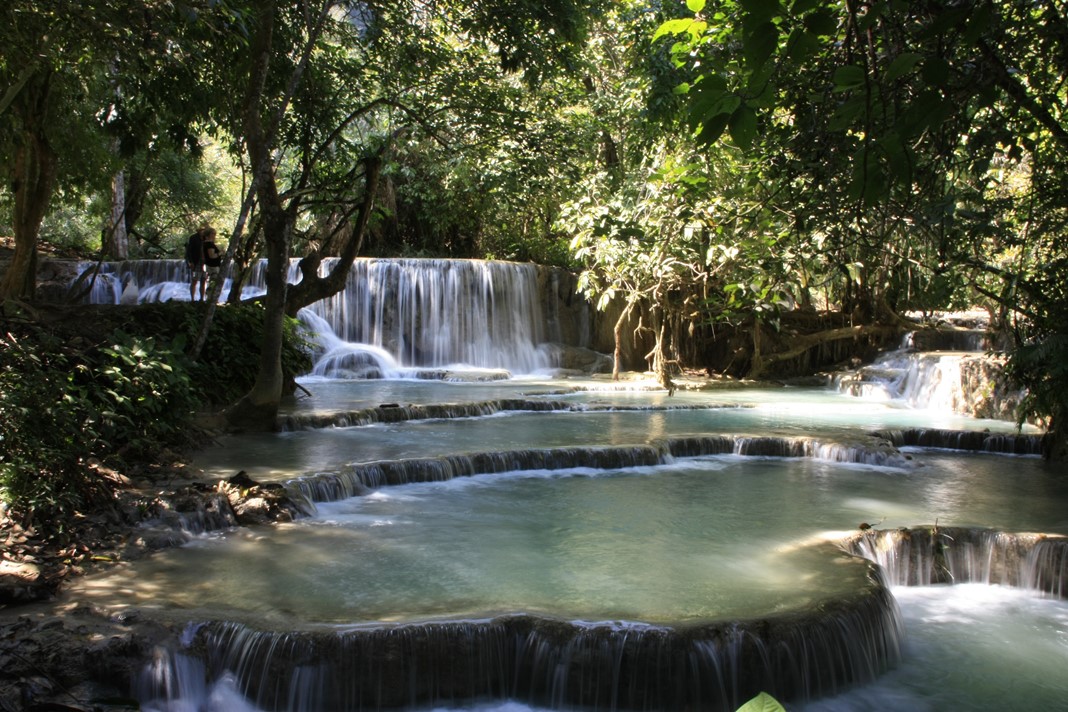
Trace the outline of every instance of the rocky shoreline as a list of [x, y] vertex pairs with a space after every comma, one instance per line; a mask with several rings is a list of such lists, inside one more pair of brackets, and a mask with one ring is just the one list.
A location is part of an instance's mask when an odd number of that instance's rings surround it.
[[[129, 482], [117, 489], [112, 508], [83, 517], [69, 528], [64, 542], [44, 538], [5, 516], [0, 519], [0, 711], [22, 710], [127, 710], [140, 708], [128, 695], [136, 675], [159, 643], [177, 634], [167, 623], [134, 615], [113, 615], [90, 605], [62, 602], [62, 588], [71, 578], [146, 556], [156, 551], [186, 543], [194, 533], [291, 520], [301, 512], [280, 485], [255, 483], [242, 472], [218, 483], [186, 482], [162, 489], [147, 482]], [[179, 468], [167, 473], [172, 485], [185, 475]]]

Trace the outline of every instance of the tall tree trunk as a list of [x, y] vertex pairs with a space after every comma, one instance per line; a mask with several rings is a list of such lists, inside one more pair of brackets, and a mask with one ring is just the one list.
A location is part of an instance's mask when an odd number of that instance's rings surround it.
[[614, 381], [618, 381], [621, 375], [623, 354], [622, 341], [622, 333], [624, 325], [634, 308], [635, 302], [629, 299], [614, 325], [613, 332], [614, 343], [613, 366], [613, 372], [612, 376]]
[[274, 430], [284, 384], [281, 356], [283, 345], [289, 252], [292, 230], [291, 215], [275, 205], [264, 212], [267, 265], [265, 276], [266, 295], [264, 305], [263, 340], [261, 344], [259, 369], [252, 390], [227, 412], [227, 419], [232, 426], [260, 430]]
[[298, 87], [333, 2], [323, 0], [308, 33], [299, 61], [288, 79], [284, 96], [268, 98], [264, 93], [272, 55], [278, 0], [265, 0], [258, 7], [250, 49], [251, 62], [247, 90], [242, 103], [242, 126], [252, 173], [252, 185], [260, 208], [267, 254], [265, 311], [259, 370], [251, 391], [226, 412], [227, 419], [231, 426], [264, 430], [274, 429], [284, 385], [281, 357], [286, 315], [287, 281], [291, 242], [299, 205], [294, 199], [287, 204], [278, 188], [274, 156], [279, 126]]
[[120, 170], [113, 176], [112, 185], [110, 222], [105, 231], [106, 240], [102, 247], [105, 254], [116, 260], [126, 260], [129, 255], [129, 244], [125, 218], [126, 196], [124, 171]]
[[252, 390], [226, 412], [227, 420], [234, 427], [261, 430], [273, 429], [281, 399], [283, 383], [281, 361], [287, 268], [291, 227], [278, 190], [271, 151], [273, 126], [264, 126], [264, 88], [269, 68], [277, 3], [268, 0], [259, 7], [250, 49], [252, 64], [249, 71], [249, 82], [244, 100], [242, 121], [253, 178], [253, 184], [262, 213], [267, 256], [265, 309], [259, 369]]
[[33, 82], [24, 87], [25, 101], [20, 112], [23, 126], [13, 168], [12, 190], [14, 199], [13, 211], [14, 253], [0, 285], [0, 299], [33, 299], [35, 295], [37, 259], [37, 247], [41, 225], [52, 194], [57, 172], [57, 157], [49, 142], [44, 130], [45, 117], [47, 108], [49, 78]]

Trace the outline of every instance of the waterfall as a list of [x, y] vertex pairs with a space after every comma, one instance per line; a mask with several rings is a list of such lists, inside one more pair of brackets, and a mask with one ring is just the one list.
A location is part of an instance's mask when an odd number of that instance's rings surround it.
[[360, 628], [274, 632], [254, 629], [239, 623], [209, 623], [198, 627], [194, 638], [178, 649], [160, 649], [135, 683], [135, 694], [151, 710], [153, 701], [205, 693], [194, 686], [205, 680], [227, 684], [257, 709], [316, 710], [374, 710], [457, 703], [486, 698], [513, 698], [537, 705], [594, 710], [647, 709], [697, 709], [729, 712], [762, 690], [787, 700], [805, 700], [833, 694], [857, 683], [870, 681], [899, 659], [901, 631], [897, 607], [874, 564], [847, 556], [866, 582], [849, 598], [835, 601], [832, 610], [774, 614], [758, 620], [705, 623], [690, 627], [663, 627], [637, 623], [568, 621], [523, 614], [471, 621], [445, 621]]
[[904, 429], [877, 431], [871, 435], [887, 440], [897, 447], [913, 446], [939, 448], [969, 451], [1021, 455], [1042, 455], [1044, 435], [1033, 434], [993, 433], [986, 431], [966, 431], [931, 428], [908, 428]]
[[880, 564], [891, 584], [924, 586], [946, 583], [973, 583], [996, 584], [1033, 589], [1061, 597], [1068, 595], [1068, 537], [1040, 534], [1017, 534], [977, 528], [931, 526], [894, 530], [871, 530], [855, 535], [844, 543], [845, 550]]
[[957, 353], [928, 352], [916, 353], [908, 350], [899, 350], [890, 353], [873, 363], [860, 369], [839, 374], [836, 378], [836, 385], [840, 391], [857, 397], [883, 401], [892, 400], [914, 408], [927, 408], [949, 412], [957, 412], [964, 399], [961, 379], [960, 364], [964, 354]]
[[978, 418], [1015, 419], [1015, 410], [1024, 395], [1021, 389], [1007, 381], [1003, 373], [1004, 357], [983, 352], [989, 341], [987, 333], [977, 329], [931, 330], [906, 333], [899, 349], [887, 353], [869, 365], [837, 374], [832, 382], [840, 392], [857, 397], [880, 401], [887, 401], [913, 408], [960, 414]]
[[295, 478], [285, 483], [291, 497], [314, 508], [314, 502], [336, 501], [366, 494], [377, 488], [415, 483], [448, 481], [454, 478], [522, 471], [585, 468], [602, 470], [663, 465], [672, 458], [730, 455], [754, 457], [777, 457], [808, 458], [843, 463], [898, 468], [911, 468], [911, 462], [888, 442], [874, 437], [857, 443], [840, 443], [793, 437], [721, 435], [670, 439], [632, 446], [568, 447], [485, 452], [435, 457], [378, 461], [355, 464], [340, 472], [323, 472]]
[[[537, 347], [545, 341], [536, 270], [532, 264], [470, 260], [389, 260], [361, 259], [354, 261], [345, 290], [308, 308], [331, 327], [332, 333], [346, 342], [373, 345], [393, 355], [401, 365], [414, 367], [445, 367], [457, 364], [479, 368], [502, 368], [517, 373], [530, 373], [550, 366]], [[325, 261], [321, 269], [328, 272], [334, 261]]]
[[[557, 366], [564, 358], [559, 341], [577, 329], [563, 327], [566, 308], [555, 295], [560, 285], [553, 279], [539, 280], [539, 268], [532, 264], [478, 260], [356, 258], [342, 292], [305, 308], [302, 319], [317, 333], [320, 353], [314, 374], [333, 377], [376, 378], [413, 374], [412, 369], [483, 369], [500, 371], [503, 375], [532, 373]], [[89, 298], [94, 303], [120, 303], [124, 284], [137, 284], [139, 302], [188, 300], [188, 273], [180, 260], [142, 260], [103, 264]], [[589, 308], [580, 307], [569, 312], [581, 333], [572, 335], [573, 347], [583, 347], [589, 340]], [[259, 262], [252, 271], [244, 296], [262, 294], [264, 262]], [[291, 263], [289, 281], [296, 284], [301, 277], [295, 260]], [[319, 269], [324, 276], [336, 263], [336, 259], [326, 259]], [[229, 279], [224, 284], [223, 295], [229, 292]], [[86, 263], [81, 271], [94, 268]]]

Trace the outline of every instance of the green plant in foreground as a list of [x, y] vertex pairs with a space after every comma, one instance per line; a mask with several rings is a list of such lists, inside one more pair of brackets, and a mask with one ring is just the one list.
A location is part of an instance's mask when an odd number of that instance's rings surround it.
[[199, 405], [181, 349], [176, 346], [160, 343], [153, 337], [132, 337], [125, 334], [117, 334], [113, 344], [100, 348], [100, 365], [89, 374], [90, 384], [85, 393], [86, 398], [98, 403], [98, 416], [94, 420], [96, 445], [102, 459], [112, 456], [149, 456], [154, 448], [183, 443], [188, 421]]
[[[0, 340], [0, 498], [11, 516], [26, 525], [37, 525], [49, 535], [63, 535], [73, 517], [109, 503], [113, 490], [93, 461], [121, 470], [130, 465], [157, 463], [162, 451], [193, 446], [202, 434], [192, 421], [197, 411], [231, 403], [250, 389], [258, 365], [263, 309], [258, 305], [236, 305], [218, 309], [203, 357], [193, 362], [184, 350], [204, 313], [195, 304], [148, 304], [131, 310], [111, 310], [89, 313], [78, 334], [59, 336], [29, 322], [12, 322]], [[299, 324], [293, 319], [287, 325], [282, 368], [290, 378], [310, 369], [310, 359]], [[112, 334], [103, 340], [97, 334]]]
[[46, 521], [54, 534], [63, 534], [67, 520], [83, 505], [106, 498], [106, 490], [96, 474], [85, 466], [87, 440], [85, 403], [70, 385], [77, 369], [55, 339], [20, 338], [8, 333], [0, 341], [0, 497], [7, 505], [12, 516], [27, 525]]
[[762, 692], [738, 708], [737, 712], [786, 712], [784, 707], [774, 698], [765, 692]]

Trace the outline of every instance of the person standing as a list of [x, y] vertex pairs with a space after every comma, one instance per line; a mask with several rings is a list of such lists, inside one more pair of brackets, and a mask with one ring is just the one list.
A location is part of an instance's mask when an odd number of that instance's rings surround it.
[[196, 301], [197, 286], [199, 283], [201, 300], [205, 299], [206, 277], [204, 257], [204, 234], [208, 228], [201, 228], [189, 236], [186, 243], [185, 254], [185, 261], [191, 272], [190, 291], [190, 301]]
[[[212, 288], [219, 275], [222, 261], [222, 254], [215, 243], [216, 233], [215, 228], [207, 227], [202, 231], [203, 256], [203, 260], [207, 276], [207, 282]], [[203, 288], [204, 284], [202, 282], [202, 290], [201, 297], [204, 298]]]

